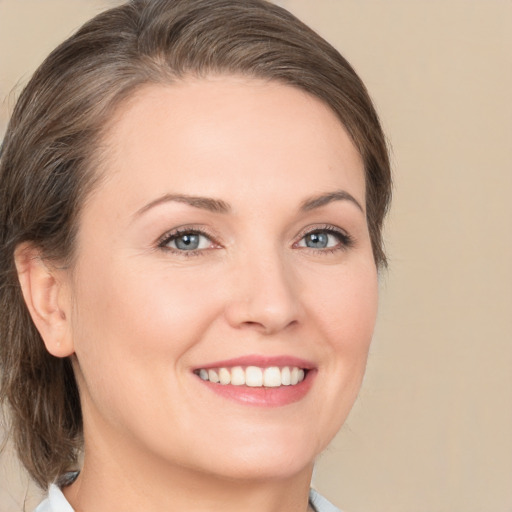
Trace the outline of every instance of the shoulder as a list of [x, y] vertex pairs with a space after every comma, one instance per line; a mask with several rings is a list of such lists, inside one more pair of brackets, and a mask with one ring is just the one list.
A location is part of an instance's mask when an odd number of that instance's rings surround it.
[[310, 491], [310, 502], [314, 508], [316, 512], [341, 512], [341, 510], [336, 507], [325, 498], [316, 491], [312, 489]]
[[57, 485], [52, 484], [49, 489], [47, 498], [42, 502], [38, 506], [33, 512], [74, 512], [71, 506], [64, 496], [62, 492]]

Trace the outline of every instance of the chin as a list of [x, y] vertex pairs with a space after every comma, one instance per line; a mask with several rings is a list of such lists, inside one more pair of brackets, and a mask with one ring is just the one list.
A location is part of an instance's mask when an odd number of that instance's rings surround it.
[[218, 464], [215, 469], [215, 473], [218, 477], [231, 480], [250, 482], [277, 480], [283, 481], [297, 476], [298, 474], [311, 472], [314, 464], [314, 459], [306, 459], [300, 456], [289, 456], [287, 457], [277, 456], [262, 458], [246, 459], [235, 461], [230, 461], [221, 468]]
[[259, 435], [255, 432], [246, 435], [241, 439], [233, 439], [229, 446], [217, 444], [217, 449], [213, 448], [214, 440], [209, 448], [209, 456], [198, 464], [204, 468], [210, 466], [209, 472], [223, 478], [242, 481], [252, 481], [285, 480], [301, 473], [310, 473], [316, 458], [321, 450], [316, 444], [315, 436], [297, 436], [289, 433], [292, 425], [286, 432], [273, 436], [260, 432]]

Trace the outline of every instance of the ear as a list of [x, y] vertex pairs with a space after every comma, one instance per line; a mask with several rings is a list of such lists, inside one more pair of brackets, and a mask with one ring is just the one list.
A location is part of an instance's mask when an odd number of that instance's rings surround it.
[[67, 272], [54, 267], [46, 263], [42, 257], [40, 250], [25, 242], [15, 249], [15, 263], [24, 299], [33, 321], [41, 336], [49, 353], [57, 357], [67, 357], [74, 353], [74, 349], [72, 337], [70, 320], [71, 304]]

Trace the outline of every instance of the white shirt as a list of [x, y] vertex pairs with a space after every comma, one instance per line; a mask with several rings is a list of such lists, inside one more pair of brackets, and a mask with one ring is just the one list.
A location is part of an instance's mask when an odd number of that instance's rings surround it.
[[[34, 512], [75, 512], [64, 496], [58, 486], [53, 484], [49, 487], [48, 497], [36, 508]], [[333, 505], [321, 495], [312, 489], [310, 490], [310, 501], [317, 512], [342, 512]]]

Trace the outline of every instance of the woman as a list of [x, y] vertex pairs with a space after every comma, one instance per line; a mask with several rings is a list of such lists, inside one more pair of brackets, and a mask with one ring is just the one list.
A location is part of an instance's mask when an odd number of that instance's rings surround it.
[[363, 83], [336, 50], [283, 9], [260, 0], [134, 0], [95, 17], [49, 56], [33, 77], [17, 103], [2, 148], [0, 165], [2, 238], [1, 329], [2, 394], [10, 410], [13, 436], [21, 459], [35, 481], [51, 492], [36, 511], [183, 510], [333, 511], [337, 509], [309, 489], [314, 461], [340, 428], [355, 399], [362, 379], [377, 309], [377, 271], [385, 262], [380, 231], [390, 196], [390, 175], [384, 135]]

